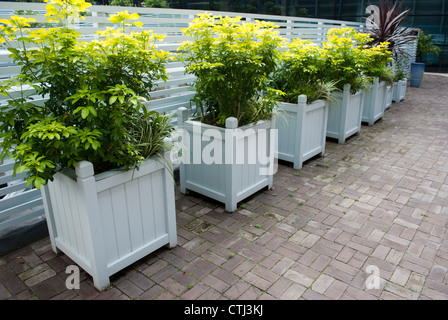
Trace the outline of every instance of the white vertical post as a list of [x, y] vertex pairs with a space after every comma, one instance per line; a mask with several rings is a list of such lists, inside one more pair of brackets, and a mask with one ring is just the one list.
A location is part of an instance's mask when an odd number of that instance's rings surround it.
[[86, 253], [89, 258], [94, 285], [99, 291], [109, 286], [109, 272], [107, 268], [106, 253], [100, 217], [100, 212], [94, 176], [94, 169], [92, 163], [85, 161], [80, 161], [75, 168], [79, 194], [81, 199], [78, 205], [80, 214], [80, 219], [87, 222], [83, 224], [86, 229], [84, 236], [86, 247]]
[[276, 167], [278, 163], [276, 159], [276, 155], [278, 152], [278, 130], [276, 133], [274, 139], [273, 138], [271, 133], [271, 130], [276, 130], [276, 116], [277, 115], [273, 114], [271, 120], [271, 127], [269, 131], [269, 138], [268, 140], [269, 144], [267, 149], [270, 153], [271, 148], [270, 143], [274, 143], [273, 154], [269, 154], [270, 160], [269, 167], [270, 165], [273, 169], [273, 170], [272, 174], [268, 176], [268, 189], [270, 190], [273, 186], [273, 176], [277, 169]]
[[326, 34], [324, 34], [323, 24], [322, 21], [319, 21], [317, 31], [318, 29], [317, 36], [321, 39], [317, 42], [320, 48], [321, 47], [322, 47]]
[[[340, 125], [341, 123], [338, 139], [338, 143], [342, 145], [345, 141], [347, 128], [347, 113], [348, 105], [350, 97], [350, 91], [351, 85], [347, 83], [348, 84], [345, 84], [343, 88], [342, 99], [342, 106], [340, 114], [341, 118], [340, 119]], [[361, 115], [362, 117], [362, 112]]]
[[[177, 109], [177, 126], [182, 129], [184, 128], [184, 124], [188, 117], [188, 112], [187, 108], [183, 107], [181, 107]], [[186, 181], [186, 175], [185, 170], [186, 170], [184, 161], [182, 161], [179, 165], [180, 185], [180, 189], [181, 193], [185, 194], [186, 193], [186, 189], [185, 185]], [[182, 159], [186, 156], [190, 157], [188, 156], [190, 155], [182, 155]], [[187, 143], [184, 141], [182, 141], [182, 143]]]
[[52, 206], [52, 204], [49, 191], [48, 189], [48, 185], [44, 185], [41, 189], [42, 198], [44, 207], [46, 220], [48, 228], [51, 245], [54, 252], [56, 253], [60, 252], [56, 246], [55, 238], [57, 237], [57, 232], [56, 223], [54, 217], [54, 212]]
[[[232, 212], [236, 210], [237, 208], [236, 192], [237, 188], [236, 182], [236, 172], [234, 163], [237, 156], [236, 153], [237, 148], [236, 143], [237, 143], [235, 135], [234, 136], [233, 131], [231, 135], [225, 135], [227, 140], [230, 136], [232, 140], [231, 142], [226, 140], [225, 144], [231, 143], [232, 149], [232, 163], [225, 163], [226, 176], [225, 178], [226, 194], [225, 207], [226, 211]], [[234, 131], [238, 126], [238, 120], [234, 117], [230, 117], [226, 119], [225, 124], [226, 129]], [[225, 157], [226, 161], [230, 160], [227, 154]]]
[[[163, 169], [165, 180], [165, 201], [167, 220], [167, 226], [168, 230], [169, 242], [168, 246], [171, 248], [175, 247], [177, 244], [177, 236], [176, 213], [175, 202], [171, 199], [175, 199], [174, 188], [174, 178], [171, 173], [172, 173], [173, 169], [172, 163], [170, 159], [170, 153], [169, 148], [165, 148], [163, 153], [165, 157], [166, 166]], [[165, 146], [169, 146], [172, 142], [170, 138], [164, 138]]]
[[328, 122], [329, 105], [329, 101], [325, 101], [324, 114], [324, 120], [322, 130], [322, 138], [321, 143], [322, 147], [321, 156], [323, 156], [325, 155], [326, 137], [326, 130]]
[[303, 145], [303, 141], [305, 138], [303, 132], [304, 129], [303, 120], [305, 116], [305, 111], [307, 100], [307, 96], [302, 94], [298, 98], [298, 106], [297, 110], [296, 123], [295, 125], [297, 130], [301, 129], [302, 131], [296, 133], [295, 142], [293, 167], [298, 170], [302, 168], [303, 158], [303, 154], [302, 149]]
[[288, 37], [288, 42], [291, 42], [293, 38], [292, 28], [292, 24], [293, 24], [292, 20], [288, 20], [286, 21], [287, 25], [286, 29], [289, 30], [286, 33], [287, 39]]

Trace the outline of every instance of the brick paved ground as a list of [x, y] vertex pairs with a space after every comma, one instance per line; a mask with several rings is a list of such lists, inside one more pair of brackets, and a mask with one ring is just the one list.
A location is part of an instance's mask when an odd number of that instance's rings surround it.
[[[448, 299], [448, 78], [426, 74], [420, 88], [408, 87], [405, 101], [393, 104], [382, 120], [372, 127], [363, 126], [361, 134], [347, 141], [345, 145], [327, 142], [327, 156], [307, 162], [302, 170], [296, 172], [287, 164], [280, 164], [273, 190], [260, 192], [245, 201], [234, 214], [226, 213], [221, 205], [196, 194], [182, 195], [177, 191], [177, 217], [179, 244], [174, 250], [161, 249], [112, 277], [110, 289], [100, 292], [93, 288], [91, 278], [83, 272], [80, 290], [67, 290], [65, 268], [72, 263], [64, 254], [56, 254], [51, 251], [48, 237], [0, 258], [0, 299], [241, 299]], [[379, 289], [365, 287], [371, 271], [379, 271]]]

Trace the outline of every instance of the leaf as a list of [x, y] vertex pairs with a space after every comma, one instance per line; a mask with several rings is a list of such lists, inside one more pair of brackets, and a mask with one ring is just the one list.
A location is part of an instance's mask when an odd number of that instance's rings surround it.
[[86, 119], [88, 117], [89, 113], [89, 109], [87, 108], [83, 108], [81, 112], [81, 115], [83, 119]]
[[111, 105], [115, 103], [118, 97], [116, 96], [111, 96], [109, 100], [109, 104]]
[[89, 106], [88, 108], [90, 113], [94, 116], [97, 117], [98, 113], [97, 115], [97, 112], [93, 106]]

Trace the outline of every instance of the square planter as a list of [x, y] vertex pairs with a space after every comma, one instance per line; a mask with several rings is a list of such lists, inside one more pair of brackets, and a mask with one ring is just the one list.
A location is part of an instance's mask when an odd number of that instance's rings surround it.
[[362, 117], [362, 122], [366, 122], [370, 126], [383, 117], [386, 102], [387, 88], [385, 81], [380, 81], [376, 77], [369, 91], [364, 93], [364, 103]]
[[[180, 179], [180, 191], [185, 194], [188, 189], [201, 194], [225, 204], [225, 210], [229, 212], [236, 211], [238, 203], [263, 188], [271, 188], [273, 184], [273, 171], [267, 168], [274, 168], [275, 141], [275, 127], [275, 116], [270, 120], [260, 121], [238, 128], [237, 118], [226, 118], [226, 128], [204, 124], [194, 119], [187, 119], [187, 108], [178, 108], [178, 132], [182, 132], [182, 140], [189, 160], [182, 160], [179, 167]], [[265, 163], [253, 158], [260, 154], [258, 148], [263, 149]], [[274, 139], [271, 142], [271, 135]]]
[[177, 246], [177, 240], [174, 183], [169, 162], [157, 157], [143, 161], [138, 170], [114, 170], [94, 175], [93, 165], [87, 161], [80, 161], [75, 170], [67, 169], [56, 174], [53, 181], [48, 183], [42, 190], [51, 243], [54, 251], [62, 251], [93, 277], [93, 283], [98, 290], [102, 290], [108, 286], [110, 276], [165, 245], [172, 247]]
[[319, 154], [323, 155], [325, 151], [326, 134], [328, 115], [328, 107], [324, 101], [319, 100], [307, 105], [307, 99], [306, 95], [299, 95], [297, 104], [281, 102], [283, 103], [278, 103], [277, 108], [283, 111], [277, 118], [278, 138], [278, 158], [287, 161], [292, 162], [295, 169], [301, 169], [303, 162]]
[[393, 93], [393, 98], [392, 98], [394, 102], [399, 102], [403, 100], [404, 100], [407, 86], [407, 79], [402, 79], [404, 80], [399, 80], [398, 82], [394, 82]]
[[350, 93], [350, 84], [345, 84], [342, 93], [336, 93], [337, 101], [334, 105], [330, 106], [328, 116], [327, 130], [326, 137], [337, 139], [339, 144], [343, 144], [347, 138], [361, 131], [362, 113], [364, 102], [364, 91], [360, 90], [353, 94]]
[[387, 85], [386, 88], [386, 101], [384, 111], [388, 109], [392, 105], [393, 91], [393, 85]]

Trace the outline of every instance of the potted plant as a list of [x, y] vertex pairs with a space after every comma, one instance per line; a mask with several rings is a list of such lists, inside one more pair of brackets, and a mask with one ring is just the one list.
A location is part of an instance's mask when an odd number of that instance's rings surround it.
[[420, 30], [418, 38], [417, 47], [417, 52], [416, 56], [418, 61], [411, 63], [411, 74], [410, 85], [413, 87], [420, 87], [421, 81], [422, 80], [426, 64], [423, 61], [423, 56], [428, 54], [433, 53], [438, 56], [441, 49], [436, 45], [431, 42], [432, 35], [426, 35]]
[[[366, 23], [371, 39], [369, 45], [374, 46], [387, 42], [389, 44], [388, 48], [391, 52], [394, 63], [394, 67], [400, 70], [404, 69], [403, 60], [409, 54], [404, 50], [410, 41], [415, 41], [415, 30], [407, 26], [407, 18], [411, 9], [402, 10], [403, 2], [384, 0], [380, 0], [377, 7], [373, 6], [367, 7], [373, 9], [370, 16], [366, 19]], [[392, 101], [398, 101], [391, 96], [396, 97], [398, 87], [402, 93], [405, 89], [407, 81], [402, 73], [396, 73], [393, 87], [388, 85], [386, 108], [390, 106]]]
[[363, 53], [364, 47], [369, 38], [368, 34], [358, 33], [352, 28], [347, 27], [345, 28], [334, 28], [329, 30], [327, 34], [327, 41], [323, 43], [327, 58], [325, 78], [328, 82], [330, 80], [337, 81], [336, 86], [341, 91], [335, 93], [335, 101], [330, 107], [327, 126], [327, 137], [337, 139], [340, 144], [344, 143], [347, 138], [360, 132], [361, 128], [361, 122], [364, 99], [364, 90], [368, 85], [370, 80], [363, 74], [364, 70], [364, 60]]
[[283, 112], [277, 117], [278, 139], [278, 159], [292, 162], [295, 169], [301, 169], [303, 162], [319, 154], [323, 155], [325, 151], [328, 111], [328, 102], [332, 100], [333, 94], [336, 89], [336, 81], [323, 81], [326, 63], [325, 51], [311, 42], [306, 40], [294, 39], [283, 52], [281, 62], [273, 75], [273, 87], [282, 91], [281, 100], [276, 107]]
[[[183, 33], [188, 36], [192, 37], [192, 41], [184, 41], [179, 48], [179, 59], [184, 62], [186, 71], [196, 76], [194, 87], [196, 94], [193, 100], [197, 109], [196, 118], [188, 119], [184, 110], [180, 110], [178, 126], [186, 136], [181, 140], [191, 148], [182, 155], [188, 157], [180, 163], [180, 182], [181, 192], [192, 190], [224, 203], [227, 211], [234, 211], [237, 207], [237, 203], [262, 188], [271, 188], [273, 183], [273, 172], [267, 173], [261, 169], [272, 168], [274, 159], [273, 144], [270, 140], [275, 124], [274, 111], [276, 91], [269, 86], [269, 74], [275, 70], [280, 54], [280, 47], [284, 41], [274, 29], [274, 23], [262, 22], [246, 23], [241, 21], [241, 17], [232, 18], [212, 15], [205, 13], [199, 15]], [[257, 150], [249, 151], [249, 147], [255, 144]], [[266, 157], [262, 162], [261, 155]]]
[[402, 10], [403, 5], [403, 1], [399, 2], [394, 0], [379, 0], [377, 7], [373, 6], [367, 7], [373, 9], [370, 16], [366, 18], [366, 25], [369, 31], [370, 39], [368, 44], [371, 46], [376, 46], [382, 43], [388, 43], [388, 48], [392, 53], [394, 60], [402, 56], [406, 56], [408, 55], [405, 50], [405, 46], [410, 42], [415, 40], [415, 30], [407, 26], [407, 20], [410, 10], [411, 9]]
[[[109, 20], [118, 26], [99, 33], [100, 39], [86, 43], [79, 40], [80, 33], [69, 27], [91, 5], [78, 0], [55, 0], [47, 5], [47, 21], [62, 26], [48, 29], [26, 30], [32, 20], [15, 16], [8, 20], [2, 20], [1, 41], [8, 44], [12, 39], [21, 42], [23, 50], [8, 47], [14, 59], [21, 67], [21, 73], [16, 77], [2, 83], [1, 93], [9, 96], [8, 105], [1, 107], [0, 123], [2, 158], [12, 155], [16, 162], [14, 172], [28, 172], [28, 183], [42, 190], [51, 243], [54, 251], [61, 250], [93, 277], [94, 286], [100, 290], [109, 285], [109, 276], [164, 245], [175, 246], [177, 242], [175, 216], [174, 188], [169, 161], [163, 160], [164, 142], [171, 132], [169, 119], [147, 109], [144, 103], [157, 80], [166, 78], [165, 64], [170, 54], [157, 49], [156, 41], [162, 37], [149, 31], [135, 32], [128, 30], [141, 25], [136, 14], [130, 14], [126, 11], [112, 15]], [[41, 96], [46, 99], [34, 100], [30, 95]]]
[[388, 49], [389, 43], [383, 42], [376, 46], [372, 46], [363, 50], [364, 62], [364, 74], [374, 80], [366, 92], [364, 98], [364, 104], [362, 116], [362, 121], [367, 123], [369, 125], [373, 125], [378, 120], [382, 118], [386, 107], [387, 91], [388, 90], [387, 86], [393, 84], [392, 68], [387, 66], [392, 62], [392, 57], [391, 53]]

